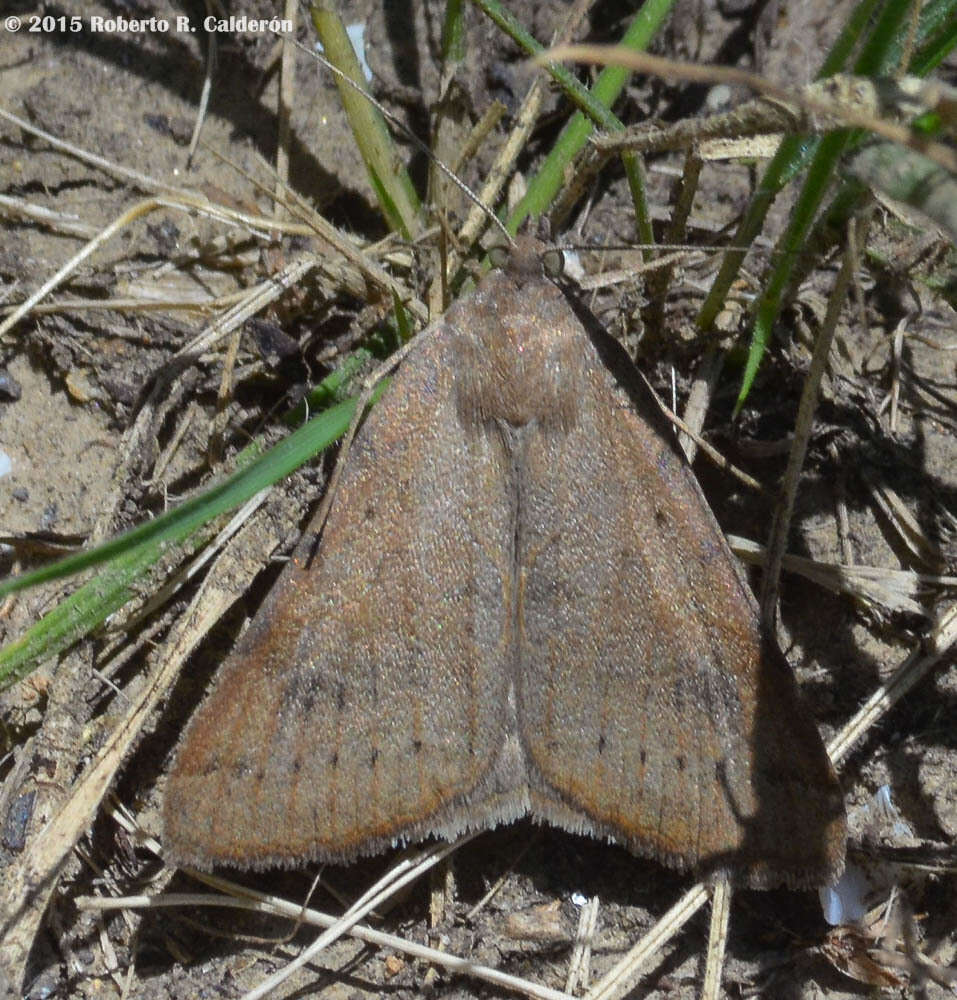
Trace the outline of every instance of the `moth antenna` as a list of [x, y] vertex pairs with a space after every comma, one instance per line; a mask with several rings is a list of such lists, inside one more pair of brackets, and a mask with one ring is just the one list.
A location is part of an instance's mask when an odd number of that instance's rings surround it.
[[360, 94], [376, 108], [384, 117], [407, 137], [419, 151], [423, 153], [461, 192], [471, 202], [482, 210], [493, 225], [498, 229], [510, 246], [514, 246], [514, 239], [498, 216], [445, 164], [437, 157], [427, 145], [381, 103], [347, 75], [334, 65], [321, 54], [310, 50], [299, 41], [294, 43], [309, 54]]

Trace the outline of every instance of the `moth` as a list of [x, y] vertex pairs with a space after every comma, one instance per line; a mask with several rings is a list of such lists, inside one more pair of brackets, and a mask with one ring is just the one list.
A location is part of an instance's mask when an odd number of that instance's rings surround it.
[[423, 335], [357, 433], [320, 538], [309, 531], [187, 727], [168, 778], [164, 810], [165, 838], [173, 859], [195, 866], [291, 867], [313, 861], [343, 862], [429, 835], [450, 838], [524, 817], [619, 843], [636, 854], [754, 887], [814, 885], [836, 879], [843, 866], [846, 824], [841, 788], [783, 654], [760, 629], [756, 602], [654, 398], [616, 342], [542, 270], [543, 244], [521, 236], [503, 270], [488, 275]]

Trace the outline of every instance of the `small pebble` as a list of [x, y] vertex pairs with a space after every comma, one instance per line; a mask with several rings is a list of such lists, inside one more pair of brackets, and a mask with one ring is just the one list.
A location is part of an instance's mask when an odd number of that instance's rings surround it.
[[0, 400], [13, 402], [17, 401], [21, 398], [22, 390], [20, 385], [16, 379], [14, 379], [6, 369], [0, 367]]

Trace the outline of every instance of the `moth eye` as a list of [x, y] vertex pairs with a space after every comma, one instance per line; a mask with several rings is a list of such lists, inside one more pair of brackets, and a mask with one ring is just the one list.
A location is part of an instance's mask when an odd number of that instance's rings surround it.
[[561, 250], [554, 248], [550, 248], [544, 252], [542, 259], [542, 264], [544, 272], [549, 278], [556, 278], [562, 276], [564, 269], [564, 255]]
[[488, 252], [490, 261], [493, 267], [501, 269], [505, 267], [509, 258], [509, 248], [501, 243], [491, 246]]

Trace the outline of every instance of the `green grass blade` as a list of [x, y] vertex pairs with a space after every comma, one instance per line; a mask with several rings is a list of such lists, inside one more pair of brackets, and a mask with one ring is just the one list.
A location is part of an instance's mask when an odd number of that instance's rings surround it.
[[447, 0], [443, 24], [442, 37], [442, 48], [443, 62], [446, 66], [452, 64], [459, 64], [464, 60], [466, 52], [465, 37], [464, 0]]
[[221, 483], [176, 508], [88, 552], [73, 555], [50, 566], [0, 583], [0, 597], [101, 565], [103, 570], [63, 601], [22, 636], [0, 650], [0, 689], [22, 678], [42, 660], [55, 655], [98, 626], [108, 616], [134, 596], [134, 584], [165, 555], [189, 542], [193, 535], [212, 520], [239, 506], [259, 491], [279, 481], [341, 436], [347, 429], [358, 401], [351, 398], [324, 412]]
[[[859, 211], [868, 195], [867, 187], [852, 176], [842, 182], [827, 208], [820, 213], [803, 247], [801, 256], [796, 257], [781, 302], [790, 301], [819, 259], [842, 240], [849, 220]], [[925, 76], [952, 50], [957, 40], [953, 29], [957, 26], [957, 0], [933, 0], [922, 11], [916, 39], [917, 51], [911, 62], [912, 75]], [[845, 151], [844, 162], [849, 163], [857, 158], [856, 150], [873, 144], [868, 133], [861, 131], [852, 134]], [[914, 185], [910, 193], [900, 190], [900, 200], [918, 203], [926, 196]], [[943, 210], [939, 221], [944, 222], [949, 216], [945, 200], [937, 193], [933, 198], [937, 205], [930, 214]], [[889, 60], [900, 58], [899, 40], [895, 38], [890, 47]], [[901, 147], [902, 163], [910, 160], [908, 153]], [[854, 167], [848, 166], [842, 173], [854, 175]], [[949, 185], [949, 180], [938, 173], [937, 178]], [[950, 49], [943, 48], [942, 41], [949, 43]], [[916, 171], [920, 169], [913, 160]], [[909, 166], [904, 172], [911, 173]]]
[[342, 21], [329, 0], [311, 5], [311, 16], [323, 47], [326, 59], [357, 85], [361, 93], [336, 75], [336, 84], [354, 136], [381, 208], [391, 229], [411, 240], [421, 231], [421, 205], [410, 178], [402, 165], [402, 158], [396, 148], [381, 112], [364, 96], [365, 84], [357, 58]]
[[[584, 87], [572, 73], [559, 64], [546, 64], [546, 70], [561, 87], [568, 98], [589, 118], [602, 127], [609, 129], [622, 129], [622, 123], [609, 111], [609, 102], [599, 100], [595, 94]], [[536, 56], [545, 49], [498, 0], [473, 0], [474, 5], [480, 9], [521, 48], [530, 56]]]
[[825, 136], [818, 144], [814, 159], [806, 174], [804, 185], [790, 216], [788, 225], [776, 248], [777, 261], [757, 302], [750, 346], [735, 411], [737, 413], [747, 396], [769, 342], [773, 325], [780, 311], [781, 296], [793, 272], [795, 260], [805, 243], [831, 177], [848, 143], [849, 133], [843, 130]]
[[[697, 325], [703, 331], [710, 330], [718, 314], [723, 308], [729, 290], [737, 275], [749, 247], [760, 232], [771, 204], [786, 184], [805, 167], [817, 149], [817, 140], [808, 137], [792, 136], [784, 139], [761, 177], [732, 242], [735, 249], [724, 254], [721, 266], [698, 314]], [[826, 78], [841, 70], [860, 40], [881, 0], [863, 0], [852, 11], [848, 21], [817, 74], [816, 79]]]
[[[586, 143], [594, 128], [594, 122], [579, 111], [572, 116], [539, 171], [529, 184], [528, 190], [509, 217], [506, 226], [513, 235], [526, 217], [543, 215], [564, 183], [565, 171]], [[670, 12], [673, 0], [649, 0], [632, 21], [620, 43], [622, 47], [638, 51], [645, 49]], [[607, 108], [614, 103], [628, 79], [629, 71], [621, 67], [611, 66], [603, 70], [591, 91], [592, 98]], [[634, 157], [626, 161], [630, 185], [638, 200], [636, 207], [637, 225], [643, 241], [651, 241], [651, 226], [644, 197], [644, 182], [639, 172], [638, 159]], [[618, 131], [624, 126], [612, 115], [610, 120], [599, 124]]]
[[[799, 253], [807, 244], [813, 224], [842, 156], [849, 147], [861, 141], [863, 133], [841, 129], [818, 140], [814, 156], [785, 230], [778, 242], [772, 267], [755, 307], [751, 340], [735, 411], [739, 412], [749, 393], [770, 339], [773, 327], [780, 312], [783, 293], [792, 279]], [[901, 53], [900, 42], [909, 13], [909, 5], [905, 3], [887, 2], [864, 45], [854, 67], [855, 74], [863, 76], [881, 76], [893, 70]]]

